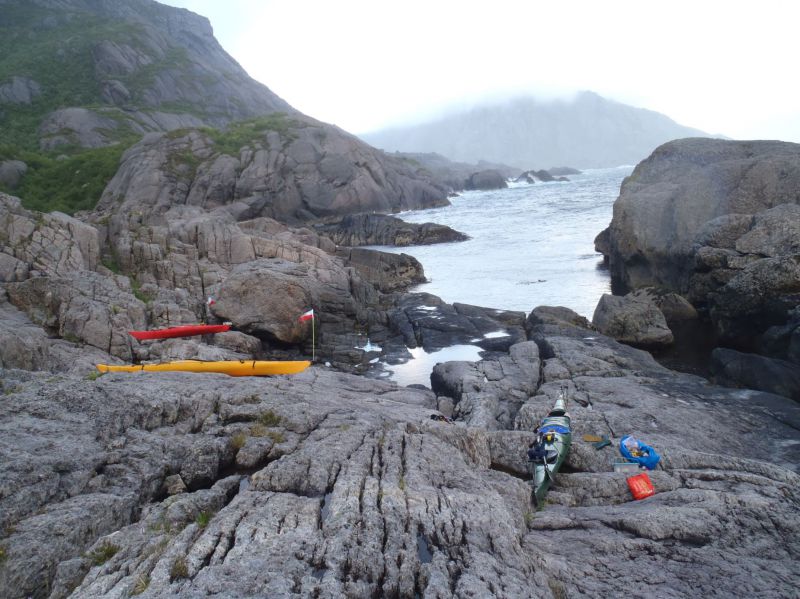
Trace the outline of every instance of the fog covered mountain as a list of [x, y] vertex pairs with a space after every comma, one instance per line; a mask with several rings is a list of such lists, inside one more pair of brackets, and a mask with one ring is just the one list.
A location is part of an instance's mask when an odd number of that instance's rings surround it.
[[370, 144], [388, 151], [421, 152], [437, 152], [452, 160], [466, 162], [484, 160], [503, 163], [525, 169], [566, 165], [582, 168], [607, 167], [636, 163], [645, 158], [658, 146], [669, 140], [687, 137], [710, 137], [707, 133], [678, 124], [663, 114], [608, 100], [592, 92], [582, 92], [571, 100], [541, 101], [531, 97], [523, 97], [500, 103], [482, 105], [463, 112], [449, 114], [437, 120], [417, 125], [392, 128], [361, 135]]

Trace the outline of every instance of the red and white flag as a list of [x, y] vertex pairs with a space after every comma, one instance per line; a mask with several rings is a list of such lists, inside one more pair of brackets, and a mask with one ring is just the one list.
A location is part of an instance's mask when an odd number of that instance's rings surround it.
[[299, 316], [298, 320], [301, 322], [306, 322], [304, 321], [312, 320], [314, 317], [314, 310], [312, 309], [308, 311]]
[[207, 305], [210, 306], [214, 305], [216, 303], [214, 299], [210, 296], [207, 299]]

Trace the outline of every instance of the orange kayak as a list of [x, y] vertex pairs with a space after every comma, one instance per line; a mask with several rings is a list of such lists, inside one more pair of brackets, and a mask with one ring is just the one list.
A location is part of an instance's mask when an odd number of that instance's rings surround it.
[[295, 374], [301, 372], [310, 366], [311, 361], [262, 361], [254, 360], [242, 361], [238, 360], [222, 361], [179, 360], [165, 363], [134, 365], [117, 365], [97, 364], [97, 369], [101, 372], [174, 372], [220, 373], [232, 376], [263, 376]]

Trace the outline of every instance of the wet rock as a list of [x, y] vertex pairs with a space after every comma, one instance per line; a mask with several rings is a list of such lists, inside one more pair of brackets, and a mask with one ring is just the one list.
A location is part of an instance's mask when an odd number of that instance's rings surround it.
[[740, 352], [724, 348], [715, 348], [711, 355], [711, 371], [716, 381], [720, 384], [743, 387], [760, 390], [781, 395], [800, 401], [800, 371], [795, 363], [759, 355]]
[[548, 324], [558, 326], [573, 326], [578, 328], [591, 330], [593, 326], [587, 319], [569, 308], [548, 306], [538, 306], [532, 310], [527, 319], [527, 324], [529, 328], [535, 327], [539, 325]]
[[599, 331], [622, 342], [641, 347], [657, 347], [671, 344], [674, 340], [673, 336], [662, 313], [655, 304], [642, 296], [637, 298], [629, 296], [621, 297], [604, 294], [601, 298], [593, 316], [592, 323]]
[[347, 263], [356, 269], [362, 278], [384, 293], [390, 293], [395, 291], [404, 290], [413, 285], [422, 283], [426, 281], [422, 265], [415, 257], [405, 254], [397, 254], [361, 248], [339, 248], [335, 254], [345, 259]]
[[391, 329], [401, 334], [405, 345], [410, 348], [422, 347], [428, 352], [459, 344], [472, 344], [487, 350], [506, 351], [514, 344], [527, 339], [524, 313], [511, 311], [497, 310], [457, 303], [449, 306], [436, 296], [421, 293], [403, 295], [387, 313]]
[[431, 375], [431, 388], [436, 394], [451, 398], [455, 403], [454, 415], [469, 424], [488, 430], [511, 429], [519, 407], [537, 392], [540, 364], [538, 346], [533, 342], [528, 341], [511, 346], [508, 356], [501, 356], [474, 362], [448, 362], [436, 365]]
[[315, 225], [314, 229], [332, 239], [335, 244], [347, 246], [379, 245], [398, 246], [423, 245], [467, 240], [467, 236], [446, 226], [433, 223], [407, 223], [396, 217], [379, 214], [358, 214], [346, 216], [333, 222], [327, 222]]
[[464, 189], [471, 190], [482, 190], [503, 189], [508, 187], [506, 180], [502, 173], [493, 169], [473, 173], [464, 183]]
[[675, 293], [656, 288], [649, 287], [642, 288], [630, 293], [627, 297], [636, 300], [640, 300], [653, 303], [663, 315], [668, 325], [681, 322], [695, 320], [698, 318], [698, 312], [690, 302], [683, 297]]

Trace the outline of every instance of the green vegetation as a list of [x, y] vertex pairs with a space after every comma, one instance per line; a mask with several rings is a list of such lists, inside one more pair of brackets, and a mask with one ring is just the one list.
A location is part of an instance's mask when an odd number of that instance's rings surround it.
[[285, 442], [286, 438], [282, 431], [267, 431], [267, 435], [275, 444], [279, 444]]
[[246, 443], [247, 435], [242, 432], [240, 432], [233, 435], [231, 439], [231, 446], [235, 451], [239, 451], [244, 445]]
[[266, 427], [275, 427], [280, 425], [282, 421], [281, 416], [276, 414], [271, 410], [267, 410], [267, 411], [261, 414], [259, 418], [259, 423]]
[[97, 371], [93, 371], [86, 375], [85, 379], [90, 381], [94, 381], [101, 377], [105, 373]]
[[131, 593], [133, 595], [137, 595], [141, 594], [146, 591], [148, 587], [150, 582], [150, 577], [144, 574], [140, 574], [137, 578], [134, 586]]
[[127, 146], [122, 144], [112, 146], [87, 150], [71, 156], [56, 158], [45, 154], [26, 151], [14, 153], [8, 146], [0, 147], [0, 159], [15, 158], [26, 162], [29, 169], [18, 188], [13, 190], [8, 189], [4, 190], [23, 199], [23, 207], [43, 212], [57, 210], [71, 215], [77, 211], [93, 209], [102, 194], [104, 188], [116, 172], [122, 155]]
[[219, 130], [208, 128], [202, 130], [213, 142], [217, 151], [229, 155], [238, 156], [241, 148], [262, 139], [267, 131], [274, 131], [278, 133], [287, 141], [294, 139], [292, 129], [301, 126], [300, 122], [290, 118], [284, 113], [278, 112], [254, 119], [233, 123], [224, 130]]
[[140, 283], [136, 279], [130, 278], [130, 281], [133, 295], [142, 302], [146, 304], [150, 302], [152, 299], [149, 295], [141, 290]]
[[122, 274], [121, 268], [120, 267], [115, 256], [113, 255], [107, 255], [101, 258], [101, 264], [106, 268], [112, 272], [117, 275]]
[[4, 563], [7, 559], [7, 552], [5, 547], [1, 546], [0, 547], [0, 563]]
[[196, 519], [196, 523], [199, 528], [204, 529], [208, 524], [211, 518], [211, 514], [207, 512], [203, 511], [197, 515]]
[[98, 547], [86, 555], [95, 565], [102, 565], [114, 556], [119, 551], [119, 547], [106, 541]]
[[548, 585], [553, 595], [554, 599], [567, 599], [568, 595], [566, 589], [563, 584], [559, 581], [552, 579], [548, 579]]
[[172, 582], [176, 580], [184, 578], [188, 578], [188, 567], [186, 561], [184, 557], [178, 557], [173, 563], [170, 569], [170, 581]]
[[143, 49], [142, 33], [139, 27], [119, 20], [103, 19], [86, 13], [57, 17], [49, 10], [29, 3], [16, 3], [3, 6], [3, 16], [0, 20], [0, 82], [7, 82], [13, 75], [31, 78], [39, 84], [42, 93], [27, 105], [11, 105], [4, 107], [4, 117], [0, 122], [0, 138], [14, 146], [31, 150], [37, 147], [36, 133], [43, 116], [56, 109], [71, 106], [92, 106], [102, 103], [101, 89], [96, 77], [92, 50], [101, 40], [113, 40]]

